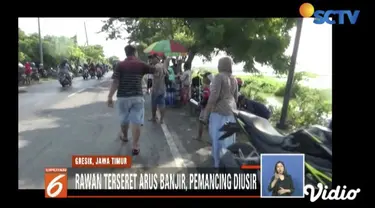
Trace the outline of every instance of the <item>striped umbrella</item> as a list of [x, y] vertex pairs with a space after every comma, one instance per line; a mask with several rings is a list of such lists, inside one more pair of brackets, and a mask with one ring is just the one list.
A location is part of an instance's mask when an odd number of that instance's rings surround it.
[[154, 53], [158, 54], [159, 53], [163, 53], [167, 56], [173, 56], [186, 55], [187, 50], [186, 50], [184, 46], [180, 44], [175, 41], [171, 40], [163, 40], [156, 42], [147, 47], [144, 51], [144, 53], [146, 53], [150, 54]]

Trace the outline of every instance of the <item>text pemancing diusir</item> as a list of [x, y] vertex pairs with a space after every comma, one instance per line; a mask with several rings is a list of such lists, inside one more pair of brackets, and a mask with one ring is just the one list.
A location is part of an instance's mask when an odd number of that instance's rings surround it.
[[227, 174], [213, 173], [207, 174], [203, 174], [195, 173], [193, 174], [189, 174], [189, 189], [198, 190], [253, 190], [257, 189], [257, 174], [253, 173], [247, 173]]

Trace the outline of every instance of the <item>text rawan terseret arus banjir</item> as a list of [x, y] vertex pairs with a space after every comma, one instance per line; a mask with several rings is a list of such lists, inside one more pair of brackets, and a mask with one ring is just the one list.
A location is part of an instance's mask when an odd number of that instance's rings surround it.
[[137, 173], [75, 173], [75, 189], [118, 190], [134, 190], [138, 189], [145, 190], [254, 190], [258, 189], [257, 184], [257, 174], [253, 173], [223, 174], [225, 173]]
[[132, 159], [130, 156], [94, 156], [78, 155], [74, 155], [76, 156], [72, 156], [72, 167], [75, 168], [129, 168], [131, 167]]

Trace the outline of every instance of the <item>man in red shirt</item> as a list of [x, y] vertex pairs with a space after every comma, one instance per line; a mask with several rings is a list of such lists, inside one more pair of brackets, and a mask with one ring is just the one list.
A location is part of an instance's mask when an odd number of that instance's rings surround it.
[[129, 124], [132, 124], [132, 134], [133, 142], [132, 155], [138, 155], [140, 151], [139, 143], [140, 133], [140, 128], [144, 122], [144, 102], [142, 86], [143, 75], [155, 72], [155, 68], [143, 62], [136, 57], [136, 48], [129, 45], [125, 47], [125, 51], [127, 58], [117, 64], [112, 77], [113, 81], [109, 93], [107, 102], [109, 107], [113, 107], [113, 100], [112, 98], [117, 90], [117, 105], [121, 119], [121, 130], [120, 139], [126, 143], [128, 140], [128, 132]]
[[25, 64], [25, 73], [26, 75], [30, 75], [32, 73], [32, 69], [30, 64], [31, 63], [27, 62]]

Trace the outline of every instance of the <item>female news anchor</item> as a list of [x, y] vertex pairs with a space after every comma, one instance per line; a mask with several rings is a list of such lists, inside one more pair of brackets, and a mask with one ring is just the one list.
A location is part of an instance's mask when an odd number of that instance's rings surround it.
[[268, 187], [268, 191], [272, 192], [272, 196], [291, 196], [294, 190], [294, 187], [292, 177], [288, 174], [285, 166], [283, 162], [282, 161], [278, 161], [275, 165], [274, 172], [274, 176], [272, 176], [271, 181]]

